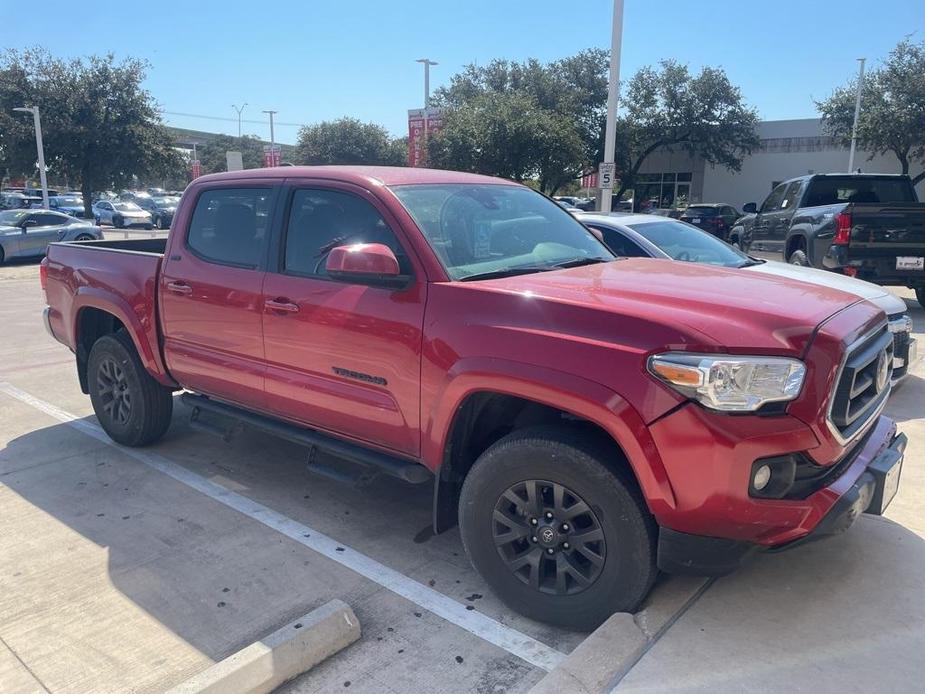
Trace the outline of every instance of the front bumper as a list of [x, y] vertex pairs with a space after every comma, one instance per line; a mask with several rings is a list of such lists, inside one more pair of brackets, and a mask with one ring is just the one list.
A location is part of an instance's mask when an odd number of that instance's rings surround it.
[[889, 319], [889, 329], [894, 335], [894, 354], [892, 382], [895, 386], [906, 377], [910, 368], [918, 360], [917, 340], [911, 335], [912, 321], [906, 314]]
[[[903, 433], [891, 437], [890, 444], [865, 461], [863, 449], [858, 455], [863, 466], [853, 483], [843, 492], [809, 532], [801, 537], [778, 545], [765, 546], [755, 542], [690, 534], [662, 527], [660, 531], [657, 560], [660, 569], [668, 573], [707, 576], [720, 576], [732, 572], [748, 558], [760, 551], [779, 552], [843, 532], [851, 526], [861, 513], [882, 514], [898, 488], [902, 462], [908, 439]], [[858, 465], [856, 460], [844, 475], [849, 476]]]

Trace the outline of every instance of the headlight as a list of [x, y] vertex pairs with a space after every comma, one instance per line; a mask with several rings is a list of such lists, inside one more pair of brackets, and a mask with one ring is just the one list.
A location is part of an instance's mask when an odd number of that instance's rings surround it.
[[705, 355], [681, 353], [665, 353], [650, 357], [647, 364], [650, 373], [683, 395], [699, 402], [710, 409], [725, 411], [753, 411], [770, 402], [793, 400], [798, 396], [805, 376], [805, 365], [799, 360], [777, 357], [757, 357], [721, 355]]

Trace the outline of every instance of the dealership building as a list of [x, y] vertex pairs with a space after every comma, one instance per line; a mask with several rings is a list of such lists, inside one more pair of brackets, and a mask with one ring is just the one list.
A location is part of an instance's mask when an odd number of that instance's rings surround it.
[[[775, 185], [784, 180], [805, 174], [843, 172], [848, 169], [849, 150], [836, 139], [825, 134], [819, 119], [761, 121], [758, 126], [760, 147], [744, 158], [739, 172], [712, 165], [679, 149], [659, 149], [645, 160], [637, 176], [636, 195], [640, 201], [659, 200], [659, 207], [670, 207], [680, 201], [730, 204], [739, 209], [747, 202], [761, 203]], [[902, 173], [899, 161], [893, 154], [875, 155], [870, 161], [868, 152], [858, 151], [855, 156], [855, 168], [867, 173]], [[913, 162], [910, 172], [915, 175], [925, 167], [924, 162]], [[925, 201], [925, 180], [916, 187], [920, 198]]]

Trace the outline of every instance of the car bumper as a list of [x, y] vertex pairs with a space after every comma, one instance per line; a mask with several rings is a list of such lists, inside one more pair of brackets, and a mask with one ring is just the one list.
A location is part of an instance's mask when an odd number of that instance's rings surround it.
[[894, 339], [893, 384], [896, 385], [907, 376], [910, 368], [918, 360], [918, 349], [917, 340], [911, 335], [912, 321], [905, 315], [889, 319], [889, 329], [893, 333]]
[[43, 311], [42, 315], [43, 323], [47, 333], [56, 340], [58, 339], [53, 330], [51, 325], [50, 318], [50, 307], [46, 306]]
[[[797, 539], [777, 545], [766, 546], [754, 542], [697, 535], [661, 527], [658, 546], [658, 567], [668, 573], [707, 576], [719, 576], [732, 572], [751, 556], [759, 552], [779, 552], [843, 532], [849, 528], [862, 513], [881, 515], [897, 492], [907, 439], [904, 434], [891, 435], [889, 443], [868, 459], [864, 457], [869, 441], [858, 456], [864, 464], [850, 486], [836, 498], [827, 511], [808, 533]], [[852, 465], [846, 474], [851, 474], [856, 465]]]

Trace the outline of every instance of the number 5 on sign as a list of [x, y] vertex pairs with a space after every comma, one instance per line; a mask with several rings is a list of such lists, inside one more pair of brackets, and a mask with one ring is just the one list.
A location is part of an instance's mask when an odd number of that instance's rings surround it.
[[615, 176], [615, 163], [601, 163], [599, 169], [599, 182], [600, 188], [612, 190]]

